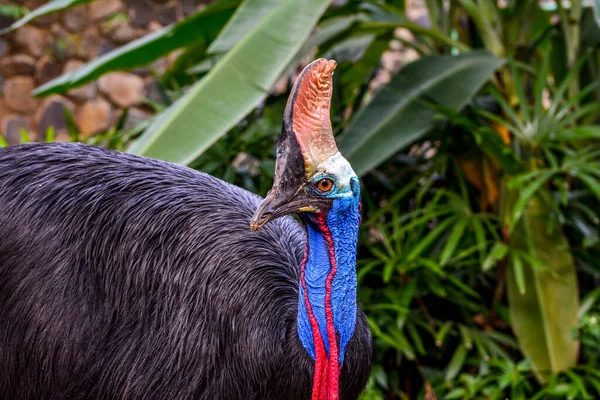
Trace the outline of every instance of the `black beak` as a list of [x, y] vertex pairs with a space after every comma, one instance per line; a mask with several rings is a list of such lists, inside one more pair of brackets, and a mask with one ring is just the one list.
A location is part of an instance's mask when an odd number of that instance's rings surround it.
[[266, 197], [260, 204], [253, 217], [250, 223], [250, 226], [253, 231], [257, 231], [263, 227], [266, 223], [275, 218], [277, 214], [281, 213], [281, 208], [285, 203], [282, 199], [278, 199], [277, 196], [273, 190], [271, 190]]
[[331, 206], [331, 200], [310, 194], [310, 190], [307, 191], [303, 190], [303, 186], [295, 192], [288, 192], [282, 191], [275, 185], [260, 204], [253, 217], [250, 223], [251, 229], [255, 231], [259, 230], [270, 221], [283, 216], [292, 214], [317, 213], [328, 210]]

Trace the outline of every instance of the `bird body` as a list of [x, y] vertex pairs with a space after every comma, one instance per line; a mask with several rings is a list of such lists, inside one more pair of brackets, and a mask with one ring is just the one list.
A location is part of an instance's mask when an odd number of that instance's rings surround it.
[[[332, 134], [321, 126], [325, 104], [328, 111], [334, 63], [319, 60], [309, 66], [292, 91], [279, 144], [274, 187], [264, 199], [205, 174], [178, 165], [80, 144], [31, 144], [0, 149], [0, 399], [124, 399], [310, 399], [317, 400], [356, 399], [368, 380], [371, 357], [371, 340], [366, 320], [356, 303], [356, 244], [358, 232], [360, 184], [346, 160], [337, 152]], [[309, 96], [321, 94], [321, 87], [330, 91], [322, 98]], [[297, 222], [287, 214], [297, 214], [303, 224]], [[300, 103], [303, 114], [296, 114]]]
[[[289, 216], [275, 220], [256, 233], [249, 230], [248, 223], [261, 198], [257, 196], [205, 174], [181, 166], [79, 144], [47, 144], [10, 147], [0, 150], [0, 349], [0, 399], [310, 399], [312, 361], [303, 348], [296, 332], [299, 272], [306, 241], [302, 227]], [[370, 360], [370, 340], [364, 318], [359, 314], [356, 332], [350, 345], [342, 372], [342, 398], [355, 398], [364, 385]]]

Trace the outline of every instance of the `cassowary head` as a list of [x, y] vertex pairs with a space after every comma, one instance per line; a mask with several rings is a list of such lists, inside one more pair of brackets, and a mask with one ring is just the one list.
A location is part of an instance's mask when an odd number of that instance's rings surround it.
[[358, 198], [360, 187], [358, 179], [350, 165], [337, 149], [333, 135], [330, 118], [330, 107], [332, 92], [332, 76], [337, 63], [332, 60], [318, 59], [307, 66], [295, 82], [285, 110], [283, 125], [277, 148], [277, 156], [274, 183], [272, 188], [255, 213], [251, 223], [251, 229], [258, 230], [271, 220], [288, 214], [311, 215], [326, 213], [330, 210], [335, 200], [342, 198]]

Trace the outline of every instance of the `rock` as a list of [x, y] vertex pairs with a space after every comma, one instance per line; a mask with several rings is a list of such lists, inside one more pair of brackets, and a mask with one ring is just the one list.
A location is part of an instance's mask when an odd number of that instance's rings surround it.
[[148, 26], [148, 30], [149, 28], [150, 32], [154, 32], [155, 31], [163, 28], [163, 26], [159, 23], [156, 21], [151, 21], [149, 25]]
[[31, 92], [35, 86], [33, 78], [28, 76], [18, 76], [7, 79], [3, 88], [3, 93], [7, 107], [15, 111], [26, 113], [34, 111], [38, 103], [37, 99], [32, 97]]
[[393, 39], [392, 41], [391, 39], [389, 46], [391, 51], [401, 51], [402, 49], [402, 44], [399, 40]]
[[101, 77], [99, 81], [99, 88], [102, 93], [106, 94], [111, 101], [121, 107], [130, 107], [140, 103], [144, 95], [144, 84], [143, 79], [133, 74], [124, 72], [112, 72]]
[[8, 52], [9, 46], [6, 40], [0, 38], [0, 57], [4, 57]]
[[425, 10], [425, 12], [424, 13], [417, 16], [413, 21], [414, 22], [418, 25], [426, 29], [430, 29], [431, 28], [431, 24], [429, 18]]
[[96, 58], [100, 56], [100, 49], [103, 44], [106, 44], [106, 40], [101, 35], [99, 31], [96, 27], [92, 27], [84, 32], [82, 36], [80, 49], [76, 53], [77, 58], [86, 59], [84, 60]]
[[198, 9], [198, 5], [196, 1], [197, 0], [181, 0], [182, 11], [183, 11], [184, 16], [188, 16], [192, 14]]
[[51, 52], [56, 58], [61, 59], [71, 56], [75, 46], [73, 42], [75, 37], [75, 36], [70, 34], [63, 26], [62, 24], [56, 23], [51, 26], [50, 31], [53, 40], [50, 45], [51, 47]]
[[[96, 87], [94, 83], [88, 83], [90, 84], [70, 90], [67, 95], [77, 102], [84, 102], [93, 99], [96, 95], [97, 91]], [[71, 72], [85, 65], [82, 61], [76, 60], [69, 60], [65, 65], [63, 70], [63, 74]]]
[[155, 81], [151, 76], [146, 82], [145, 86], [146, 98], [151, 101], [157, 103], [162, 104], [166, 103], [160, 90], [159, 83]]
[[107, 130], [111, 124], [112, 110], [110, 103], [99, 97], [98, 99], [90, 101], [83, 105], [76, 115], [76, 122], [80, 132], [84, 137], [88, 137], [94, 134]]
[[6, 141], [11, 145], [15, 145], [21, 143], [21, 130], [29, 131], [29, 123], [28, 119], [23, 117], [12, 115], [8, 115], [3, 118], [1, 123], [0, 128], [4, 134]]
[[136, 75], [144, 77], [150, 74], [151, 70], [150, 66], [144, 66], [142, 67], [136, 68], [131, 70], [130, 72]]
[[66, 131], [61, 131], [55, 135], [54, 141], [57, 142], [71, 142], [70, 134]]
[[146, 120], [151, 117], [151, 114], [137, 108], [130, 108], [128, 112], [123, 128], [128, 131], [132, 130], [138, 126], [142, 122]]
[[60, 64], [49, 55], [45, 55], [40, 58], [35, 67], [35, 76], [39, 84], [43, 84], [59, 76], [61, 72], [61, 68]]
[[381, 60], [383, 67], [388, 70], [392, 72], [398, 72], [402, 64], [402, 53], [393, 51], [385, 51], [382, 55]]
[[129, 0], [129, 12], [131, 19], [132, 24], [137, 27], [145, 27], [149, 24], [152, 19], [153, 15], [153, 11], [152, 4], [150, 0]]
[[45, 138], [49, 128], [53, 127], [56, 134], [62, 132], [67, 132], [67, 121], [65, 117], [65, 109], [72, 114], [74, 109], [73, 105], [70, 101], [63, 97], [58, 95], [53, 95], [43, 100], [41, 106], [36, 114], [36, 121], [38, 121], [38, 140], [43, 141]]
[[127, 22], [122, 21], [115, 24], [111, 29], [109, 33], [109, 37], [117, 44], [124, 44], [129, 42], [139, 37], [144, 33], [129, 25]]
[[4, 76], [25, 75], [32, 75], [34, 71], [35, 67], [35, 59], [29, 55], [23, 54], [16, 54], [9, 57], [5, 57], [0, 60], [0, 70]]
[[109, 43], [105, 41], [101, 42], [98, 49], [97, 54], [98, 57], [107, 53], [115, 49], [115, 47]]
[[94, 21], [98, 21], [115, 14], [121, 10], [123, 5], [120, 0], [101, 0], [99, 1], [95, 1], [88, 5], [88, 9], [90, 18]]
[[160, 23], [165, 26], [177, 22], [177, 9], [175, 4], [170, 4], [168, 5], [160, 6], [157, 10], [157, 18]]
[[47, 47], [49, 35], [45, 34], [42, 30], [29, 25], [25, 25], [16, 30], [14, 37], [15, 42], [26, 51], [26, 52], [35, 57], [41, 57], [44, 53]]
[[46, 27], [57, 21], [58, 16], [56, 13], [52, 13], [37, 18], [32, 21], [33, 24], [37, 26], [41, 26]]
[[88, 16], [87, 11], [85, 7], [74, 7], [65, 11], [63, 19], [64, 25], [69, 31], [73, 32], [77, 32], [83, 30], [88, 24]]
[[3, 29], [11, 25], [14, 21], [14, 19], [13, 19], [8, 16], [1, 14], [0, 15], [0, 29]]

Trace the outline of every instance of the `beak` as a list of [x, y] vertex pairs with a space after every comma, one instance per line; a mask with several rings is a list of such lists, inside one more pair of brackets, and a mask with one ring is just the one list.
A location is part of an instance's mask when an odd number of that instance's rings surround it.
[[294, 193], [285, 192], [274, 187], [260, 204], [251, 221], [250, 226], [253, 231], [257, 231], [270, 221], [283, 216], [292, 214], [315, 213], [328, 209], [331, 205], [331, 200], [318, 197], [314, 197], [307, 194], [301, 189]]
[[250, 226], [253, 231], [257, 231], [261, 229], [265, 224], [276, 217], [277, 210], [280, 210], [284, 203], [282, 200], [277, 198], [275, 191], [271, 190], [267, 195], [265, 199], [261, 202], [252, 219], [250, 223]]

